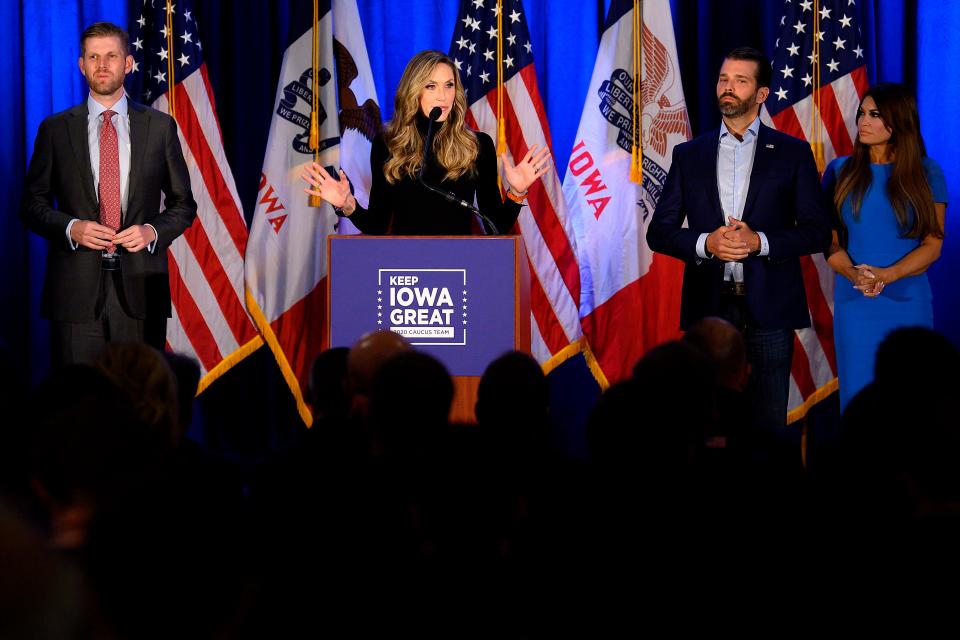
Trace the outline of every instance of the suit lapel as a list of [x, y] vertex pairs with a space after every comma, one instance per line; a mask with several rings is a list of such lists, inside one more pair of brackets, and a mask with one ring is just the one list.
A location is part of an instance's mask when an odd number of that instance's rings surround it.
[[702, 154], [704, 165], [702, 169], [703, 173], [706, 177], [704, 184], [708, 185], [709, 197], [711, 203], [715, 214], [716, 219], [720, 220], [722, 224], [726, 224], [723, 213], [719, 197], [719, 187], [717, 171], [717, 165], [719, 138], [720, 131], [718, 127], [705, 140]]
[[138, 159], [144, 157], [146, 149], [149, 131], [150, 120], [145, 107], [128, 99], [128, 110], [130, 121], [130, 136], [131, 140], [130, 161], [130, 172], [128, 186], [127, 209], [131, 211], [142, 164]]
[[68, 121], [68, 133], [71, 147], [74, 153], [79, 171], [78, 175], [87, 194], [94, 203], [99, 202], [94, 185], [88, 140], [87, 122], [88, 110], [85, 102], [71, 110], [71, 116]]
[[773, 150], [773, 146], [767, 147], [769, 143], [769, 128], [760, 123], [748, 190], [744, 205], [742, 220], [747, 221], [751, 214], [753, 205], [756, 200], [758, 192], [765, 179], [770, 167]]

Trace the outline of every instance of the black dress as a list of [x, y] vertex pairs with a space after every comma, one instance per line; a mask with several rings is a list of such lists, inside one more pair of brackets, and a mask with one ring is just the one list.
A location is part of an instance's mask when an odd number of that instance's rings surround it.
[[[382, 133], [374, 138], [371, 150], [371, 167], [372, 183], [368, 208], [361, 207], [359, 203], [349, 219], [362, 233], [376, 235], [471, 235], [474, 215], [458, 204], [447, 202], [443, 197], [428, 190], [414, 177], [404, 177], [392, 185], [388, 183], [384, 174], [384, 166], [390, 155]], [[497, 164], [495, 148], [492, 139], [484, 132], [476, 132], [479, 144], [479, 150], [474, 174], [466, 173], [456, 180], [444, 180], [445, 170], [438, 165], [432, 154], [428, 156], [423, 178], [430, 185], [453, 193], [466, 202], [474, 203], [475, 196], [478, 209], [492, 220], [501, 233], [508, 233], [518, 217], [521, 206], [509, 199], [502, 199], [497, 182]], [[427, 118], [418, 112], [417, 127], [422, 136], [426, 134]], [[435, 123], [434, 128], [438, 129], [445, 123]]]

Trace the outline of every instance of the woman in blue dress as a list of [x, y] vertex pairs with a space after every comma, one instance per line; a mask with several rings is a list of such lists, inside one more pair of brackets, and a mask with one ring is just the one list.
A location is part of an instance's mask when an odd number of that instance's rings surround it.
[[905, 326], [933, 327], [932, 296], [926, 270], [941, 254], [947, 193], [943, 172], [937, 163], [926, 156], [915, 100], [902, 84], [880, 84], [866, 91], [857, 112], [858, 136], [851, 156], [834, 160], [826, 169], [822, 181], [837, 210], [834, 238], [827, 260], [837, 274], [834, 292], [834, 324], [841, 406], [842, 411], [853, 396], [872, 380], [877, 346], [892, 329]]

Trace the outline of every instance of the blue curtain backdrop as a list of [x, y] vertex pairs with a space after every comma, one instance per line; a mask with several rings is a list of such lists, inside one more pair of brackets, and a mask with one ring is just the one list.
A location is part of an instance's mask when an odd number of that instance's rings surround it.
[[[0, 339], [27, 380], [38, 381], [49, 372], [48, 326], [38, 315], [45, 252], [44, 241], [24, 230], [17, 217], [23, 179], [38, 124], [44, 117], [83, 101], [87, 88], [77, 68], [79, 32], [92, 21], [108, 20], [127, 27], [141, 4], [138, 0], [4, 0], [0, 5], [0, 45], [7, 77], [0, 94], [0, 195], [5, 209], [0, 229], [0, 296], [4, 311], [0, 316]], [[953, 124], [960, 115], [960, 84], [949, 72], [948, 61], [960, 60], [960, 42], [950, 35], [960, 30], [960, 3], [931, 0], [861, 0], [858, 7], [870, 47], [871, 80], [904, 81], [916, 88], [929, 154], [944, 166], [953, 205], [947, 209], [947, 238], [942, 259], [931, 269], [937, 327], [960, 345], [960, 289], [951, 282], [950, 274], [960, 273], [960, 225], [954, 211], [960, 198], [960, 130]], [[280, 42], [290, 23], [288, 3], [263, 0], [228, 2], [197, 0], [192, 6], [199, 25], [226, 147], [246, 215], [250, 216], [256, 193], [281, 57]], [[559, 170], [562, 175], [577, 128], [609, 0], [525, 0], [525, 5], [541, 89], [550, 123]], [[771, 52], [783, 0], [671, 0], [685, 94], [695, 135], [718, 125], [714, 94], [715, 75], [724, 52], [745, 43]], [[357, 0], [384, 118], [393, 114], [392, 96], [407, 60], [422, 48], [448, 50], [458, 9], [458, 0]], [[261, 393], [264, 416], [287, 399], [273, 372], [265, 349], [212, 387], [208, 394]], [[596, 391], [584, 368], [573, 360], [559, 372], [568, 387], [587, 389], [572, 413], [582, 415]], [[251, 419], [249, 405], [241, 416]]]

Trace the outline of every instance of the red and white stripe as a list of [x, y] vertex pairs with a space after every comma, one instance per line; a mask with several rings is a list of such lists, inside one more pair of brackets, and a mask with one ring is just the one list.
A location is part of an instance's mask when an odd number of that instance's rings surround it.
[[[222, 138], [206, 67], [202, 66], [176, 85], [174, 95], [178, 131], [198, 208], [198, 217], [185, 233], [174, 241], [167, 252], [173, 312], [167, 327], [167, 349], [196, 358], [201, 368], [200, 392], [227, 369], [261, 344], [261, 339], [246, 311], [244, 300], [244, 255], [248, 234], [233, 176], [224, 152]], [[170, 113], [167, 93], [151, 105], [162, 112]]]
[[[802, 418], [810, 407], [835, 389], [837, 372], [833, 336], [833, 301], [834, 275], [821, 254], [802, 258], [802, 266], [812, 324], [810, 328], [797, 331], [791, 377], [788, 422]], [[765, 123], [803, 140], [814, 141], [818, 122], [826, 164], [837, 157], [850, 155], [857, 134], [854, 115], [868, 86], [867, 71], [864, 65], [819, 89], [820, 109], [814, 104], [813, 97], [809, 96], [771, 118], [765, 109], [762, 114]]]
[[[573, 230], [568, 214], [556, 166], [553, 170], [529, 187], [528, 206], [523, 208], [518, 223], [526, 248], [531, 271], [531, 347], [533, 355], [549, 370], [572, 353], [567, 347], [582, 337], [578, 308], [580, 293], [580, 276]], [[552, 148], [549, 126], [539, 92], [534, 65], [530, 64], [504, 84], [503, 111], [506, 128], [507, 155], [513, 163], [522, 158], [533, 144]], [[497, 141], [497, 92], [493, 89], [471, 105], [466, 118], [468, 126], [486, 133]]]

